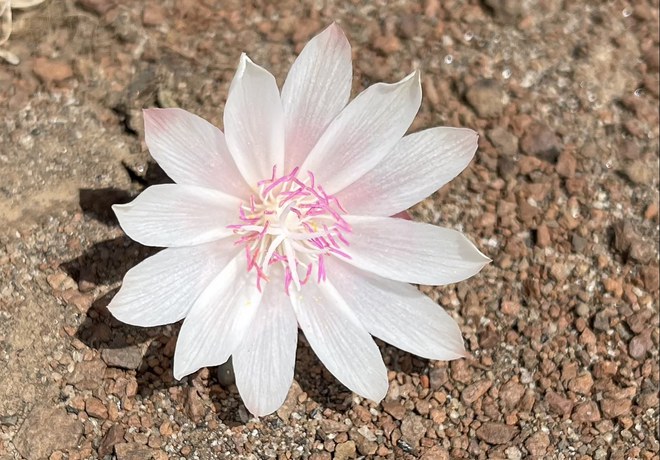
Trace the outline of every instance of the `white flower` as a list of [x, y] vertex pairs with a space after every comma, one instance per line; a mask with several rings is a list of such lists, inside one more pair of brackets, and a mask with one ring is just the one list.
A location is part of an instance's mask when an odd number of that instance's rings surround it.
[[308, 43], [291, 68], [280, 94], [273, 76], [243, 54], [228, 96], [224, 114], [225, 134], [204, 120], [180, 109], [145, 110], [146, 142], [153, 157], [176, 183], [149, 187], [130, 204], [113, 206], [122, 228], [132, 239], [149, 246], [169, 247], [131, 269], [108, 309], [122, 322], [145, 327], [183, 321], [174, 358], [174, 376], [179, 379], [205, 366], [221, 365], [232, 355], [237, 386], [247, 408], [256, 416], [274, 412], [283, 403], [293, 379], [298, 326], [327, 369], [349, 389], [376, 402], [383, 399], [388, 389], [387, 371], [372, 335], [424, 358], [448, 360], [466, 356], [458, 326], [442, 308], [407, 283], [442, 285], [463, 280], [475, 274], [489, 261], [458, 231], [390, 217], [414, 205], [460, 173], [472, 159], [477, 145], [477, 134], [469, 129], [435, 128], [403, 137], [420, 107], [421, 89], [417, 71], [395, 84], [374, 84], [348, 104], [352, 75], [350, 44], [338, 25], [332, 25]]

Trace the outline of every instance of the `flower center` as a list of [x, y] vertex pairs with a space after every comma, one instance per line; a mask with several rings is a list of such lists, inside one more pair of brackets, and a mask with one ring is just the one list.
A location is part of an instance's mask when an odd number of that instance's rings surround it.
[[324, 257], [330, 255], [351, 258], [344, 250], [349, 244], [344, 235], [351, 232], [351, 228], [341, 215], [346, 213], [335, 196], [326, 194], [321, 186], [316, 184], [313, 173], [308, 172], [306, 178], [298, 178], [299, 168], [294, 168], [289, 174], [278, 177], [274, 166], [272, 177], [258, 182], [258, 193], [250, 197], [250, 201], [242, 204], [239, 210], [240, 223], [229, 226], [238, 237], [236, 244], [244, 244], [249, 270], [255, 270], [257, 274], [257, 286], [261, 291], [261, 282], [269, 280], [268, 273], [271, 266], [280, 263], [284, 270], [284, 287], [287, 294], [292, 283], [298, 289], [316, 275], [317, 283], [326, 279]]

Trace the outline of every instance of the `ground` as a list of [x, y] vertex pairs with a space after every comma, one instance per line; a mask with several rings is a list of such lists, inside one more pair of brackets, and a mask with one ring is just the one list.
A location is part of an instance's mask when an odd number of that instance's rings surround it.
[[[385, 458], [389, 459], [508, 458], [610, 459], [658, 458], [658, 92], [658, 0], [573, 2], [557, 0], [411, 1], [201, 1], [49, 0], [28, 10], [15, 11], [13, 33], [4, 46], [20, 59], [20, 64], [0, 63], [0, 372], [0, 459], [140, 459]], [[353, 44], [354, 93], [377, 81], [394, 82], [418, 67], [422, 71], [424, 100], [411, 132], [437, 125], [471, 127], [480, 133], [479, 149], [472, 164], [458, 178], [410, 211], [416, 220], [462, 229], [494, 262], [469, 281], [438, 288], [421, 287], [458, 321], [472, 358], [447, 363], [422, 360], [379, 342], [390, 373], [387, 399], [380, 405], [354, 396], [326, 371], [300, 336], [294, 385], [285, 404], [274, 416], [250, 419], [225, 368], [205, 369], [179, 382], [173, 379], [171, 361], [179, 325], [142, 329], [119, 324], [104, 309], [128, 269], [153, 252], [125, 238], [108, 206], [127, 201], [147, 185], [167, 181], [144, 147], [141, 108], [180, 106], [220, 125], [229, 83], [242, 51], [274, 73], [280, 83], [305, 42], [333, 21], [339, 22]]]

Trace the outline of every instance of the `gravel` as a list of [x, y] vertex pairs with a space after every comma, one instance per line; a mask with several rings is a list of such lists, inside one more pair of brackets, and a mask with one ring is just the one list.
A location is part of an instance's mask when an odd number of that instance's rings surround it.
[[[653, 459], [659, 456], [658, 209], [658, 1], [616, 2], [507, 1], [463, 2], [242, 2], [231, 0], [141, 2], [74, 0], [48, 3], [17, 13], [8, 49], [21, 58], [18, 66], [0, 65], [0, 216], [0, 383], [0, 459], [351, 459], [547, 458], [570, 459]], [[354, 93], [377, 81], [395, 82], [417, 67], [422, 70], [424, 100], [411, 132], [439, 125], [471, 127], [481, 134], [476, 159], [456, 180], [411, 210], [414, 219], [463, 230], [493, 262], [476, 277], [453, 286], [420, 288], [457, 319], [472, 357], [449, 363], [423, 360], [379, 342], [390, 375], [387, 399], [378, 405], [353, 395], [324, 369], [301, 335], [294, 384], [282, 408], [273, 415], [254, 420], [244, 408], [227, 367], [202, 370], [178, 382], [172, 376], [172, 360], [179, 324], [143, 329], [117, 323], [106, 308], [127, 270], [155, 251], [132, 242], [122, 234], [109, 208], [112, 203], [128, 201], [146, 186], [168, 180], [150, 158], [143, 141], [141, 108], [179, 106], [220, 124], [227, 91], [242, 50], [273, 72], [280, 83], [305, 42], [333, 20], [341, 24], [352, 42], [354, 59]]]

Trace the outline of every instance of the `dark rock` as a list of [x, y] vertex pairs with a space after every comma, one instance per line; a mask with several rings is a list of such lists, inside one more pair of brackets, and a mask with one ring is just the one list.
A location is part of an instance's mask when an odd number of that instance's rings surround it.
[[77, 4], [84, 9], [90, 12], [94, 13], [98, 15], [103, 15], [108, 11], [115, 6], [115, 2], [112, 0], [78, 0]]
[[556, 161], [561, 150], [561, 142], [559, 138], [551, 128], [544, 124], [538, 123], [532, 123], [526, 130], [522, 138], [520, 145], [522, 151], [527, 154], [535, 156], [543, 160], [553, 163]]
[[112, 453], [114, 449], [115, 444], [122, 443], [124, 442], [125, 429], [118, 424], [110, 427], [108, 431], [102, 439], [100, 444], [98, 450], [99, 457], [104, 457]]
[[101, 357], [108, 366], [135, 370], [140, 366], [143, 355], [143, 351], [141, 347], [136, 345], [123, 348], [103, 349], [101, 353]]

